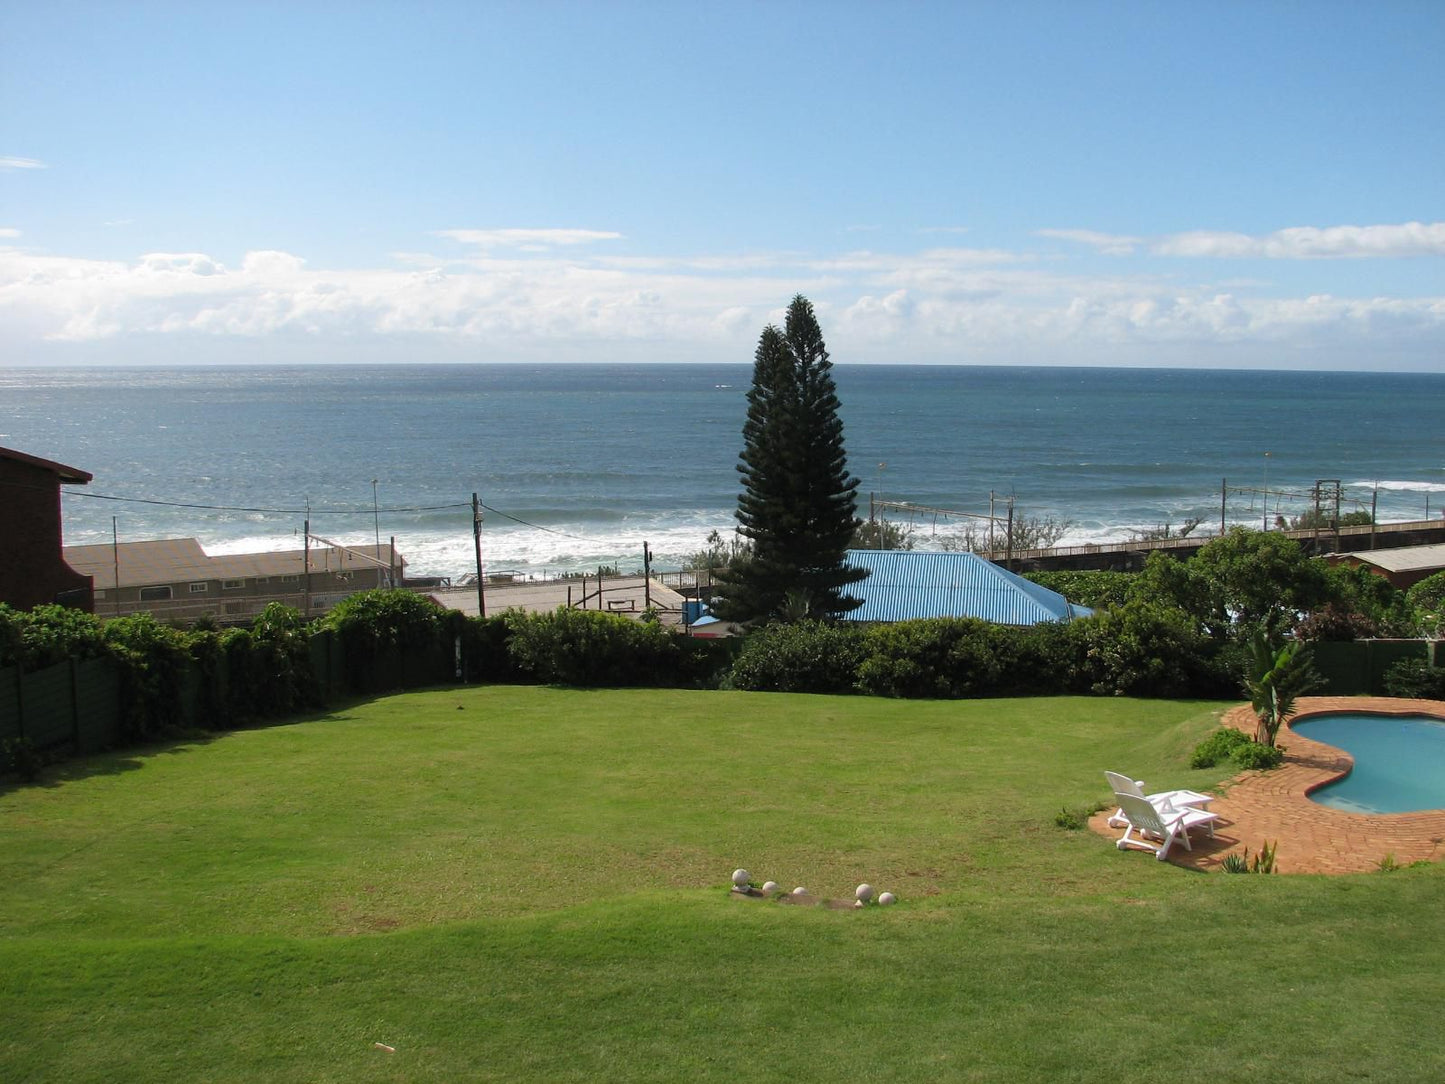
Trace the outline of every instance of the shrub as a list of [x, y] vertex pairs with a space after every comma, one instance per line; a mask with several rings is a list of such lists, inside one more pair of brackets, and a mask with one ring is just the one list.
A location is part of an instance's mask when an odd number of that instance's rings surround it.
[[787, 625], [771, 625], [748, 634], [741, 650], [729, 673], [727, 681], [731, 687], [743, 690], [824, 693], [841, 693], [853, 691], [859, 666], [864, 657], [864, 633], [855, 628], [812, 621], [805, 621]]
[[1230, 853], [1222, 860], [1221, 867], [1223, 872], [1233, 874], [1271, 874], [1275, 872], [1275, 859], [1276, 845], [1266, 841], [1252, 861], [1249, 858], [1249, 849], [1245, 847], [1243, 853]]
[[859, 690], [872, 695], [920, 698], [952, 698], [987, 695], [997, 690], [1010, 656], [1017, 655], [1016, 645], [1009, 643], [1009, 631], [974, 618], [937, 618], [877, 626], [866, 631], [863, 645], [866, 653], [856, 672]]
[[1088, 657], [1089, 637], [1089, 622], [1084, 619], [1065, 622], [1043, 622], [1026, 629], [1013, 630], [1019, 651], [1012, 661], [1012, 673], [1009, 678], [1009, 693], [1016, 695], [1052, 695], [1090, 692], [1091, 680]]
[[1196, 693], [1201, 677], [1207, 673], [1205, 641], [1194, 621], [1181, 611], [1142, 600], [1134, 600], [1085, 620], [1088, 662], [1093, 691], [1101, 695], [1176, 697]]
[[122, 698], [126, 711], [122, 724], [122, 737], [137, 741], [151, 740], [180, 732], [184, 721], [181, 704], [182, 677], [190, 663], [187, 634], [158, 622], [148, 614], [136, 614], [111, 620], [104, 625], [104, 637], [112, 655], [121, 665]]
[[1383, 679], [1385, 690], [1391, 696], [1426, 699], [1445, 700], [1445, 667], [1433, 667], [1424, 659], [1406, 659], [1398, 662], [1388, 668]]
[[68, 660], [98, 657], [107, 653], [102, 623], [94, 616], [83, 611], [56, 605], [40, 605], [28, 611], [16, 610], [0, 602], [0, 667], [17, 666], [26, 671], [36, 671]]
[[1419, 633], [1426, 636], [1438, 635], [1445, 622], [1445, 570], [1434, 574], [1412, 585], [1406, 593], [1408, 607], [1412, 610]]
[[1089, 818], [1106, 807], [1104, 803], [1096, 802], [1091, 805], [1083, 807], [1062, 807], [1054, 816], [1053, 821], [1056, 826], [1068, 830], [1080, 830], [1087, 826]]
[[561, 608], [550, 613], [530, 614], [515, 610], [504, 615], [509, 634], [506, 647], [517, 669], [541, 682], [582, 686], [665, 686], [678, 684], [681, 637], [653, 623], [635, 622], [623, 616], [604, 612]]
[[1130, 586], [1138, 576], [1134, 573], [1096, 570], [1033, 572], [1026, 574], [1025, 578], [1062, 595], [1072, 603], [1095, 609], [1121, 605], [1126, 601]]
[[1242, 731], [1229, 727], [1223, 727], [1213, 732], [1197, 745], [1191, 757], [1190, 767], [1194, 769], [1210, 768], [1231, 757], [1238, 747], [1251, 742], [1250, 737]]
[[519, 680], [523, 677], [509, 650], [510, 628], [506, 617], [500, 614], [481, 618], [466, 618], [456, 614], [462, 620], [450, 619], [453, 634], [461, 637], [463, 679], [469, 682], [510, 682]]
[[1236, 746], [1231, 753], [1232, 760], [1245, 770], [1268, 770], [1278, 767], [1283, 761], [1283, 748], [1276, 745], [1269, 745], [1249, 740]]
[[1343, 642], [1376, 637], [1380, 632], [1376, 622], [1367, 615], [1346, 609], [1335, 603], [1330, 603], [1306, 616], [1296, 623], [1294, 632], [1298, 639], [1306, 641], [1328, 641]]
[[[428, 680], [441, 680], [440, 660], [446, 611], [428, 598], [399, 588], [360, 592], [341, 601], [320, 623], [321, 627], [335, 629], [344, 644], [349, 682], [354, 689], [369, 691], [407, 685], [408, 670]], [[408, 668], [408, 659], [417, 661]]]

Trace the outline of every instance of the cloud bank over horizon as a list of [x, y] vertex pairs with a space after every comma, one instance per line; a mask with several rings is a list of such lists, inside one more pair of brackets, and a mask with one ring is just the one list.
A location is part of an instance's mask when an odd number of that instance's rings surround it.
[[1282, 293], [1266, 280], [1189, 281], [1159, 259], [1209, 258], [1242, 260], [1399, 259], [1445, 255], [1445, 223], [1299, 228], [1258, 235], [1196, 231], [1155, 238], [1059, 229], [1033, 231], [1042, 241], [1078, 244], [1110, 258], [1105, 264], [1081, 263], [1052, 249], [935, 247], [909, 251], [854, 250], [831, 255], [790, 252], [685, 256], [613, 251], [623, 232], [580, 228], [450, 228], [430, 232], [457, 251], [395, 253], [386, 267], [314, 267], [302, 254], [257, 248], [231, 264], [204, 252], [150, 252], [125, 261], [56, 255], [13, 243], [19, 230], [0, 229], [0, 322], [11, 365], [140, 363], [195, 348], [198, 360], [265, 361], [281, 346], [291, 360], [347, 362], [363, 348], [368, 360], [747, 361], [762, 325], [777, 320], [792, 294], [803, 292], [818, 305], [835, 361], [1026, 364], [1159, 364], [1333, 368], [1437, 368], [1445, 340], [1445, 298]]

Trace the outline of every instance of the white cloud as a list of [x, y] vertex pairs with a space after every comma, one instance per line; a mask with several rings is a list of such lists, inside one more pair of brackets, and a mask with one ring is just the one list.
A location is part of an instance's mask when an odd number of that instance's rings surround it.
[[24, 157], [6, 156], [0, 156], [0, 172], [10, 172], [20, 170], [48, 169], [46, 164], [38, 160]]
[[623, 235], [617, 232], [580, 229], [454, 229], [434, 231], [435, 235], [484, 249], [513, 248], [525, 251], [541, 251], [555, 247], [588, 244], [600, 241], [621, 239]]
[[1260, 236], [1224, 232], [1194, 231], [1163, 238], [1153, 248], [1162, 255], [1283, 259], [1389, 258], [1445, 255], [1445, 222], [1429, 223], [1410, 222], [1394, 225], [1315, 227], [1295, 227]]
[[1228, 231], [1189, 231], [1153, 238], [1107, 234], [1085, 229], [1043, 229], [1034, 232], [1039, 236], [1085, 244], [1106, 255], [1132, 255], [1140, 246], [1162, 256], [1267, 259], [1328, 259], [1399, 258], [1445, 255], [1445, 222], [1430, 223], [1412, 222], [1369, 226], [1293, 227], [1258, 236]]
[[1085, 229], [1041, 229], [1034, 231], [1035, 235], [1055, 239], [1070, 241], [1088, 245], [1105, 254], [1112, 255], [1131, 255], [1145, 240], [1138, 237], [1119, 235], [1113, 235]]
[[106, 343], [106, 359], [151, 357], [157, 343], [203, 336], [213, 343], [305, 343], [331, 358], [357, 343], [394, 344], [399, 361], [451, 348], [488, 358], [747, 360], [762, 327], [799, 291], [815, 301], [839, 361], [1002, 361], [1118, 363], [1132, 351], [1154, 365], [1197, 359], [1202, 347], [1240, 357], [1306, 357], [1339, 367], [1392, 352], [1420, 368], [1436, 365], [1445, 347], [1445, 297], [1349, 298], [1323, 292], [1282, 299], [1243, 279], [1224, 287], [1145, 275], [1061, 274], [1059, 262], [1036, 263], [1024, 254], [988, 249], [937, 248], [905, 253], [855, 251], [834, 257], [782, 252], [737, 253], [718, 256], [597, 256], [580, 247], [531, 254], [524, 243], [455, 260], [414, 252], [381, 269], [316, 268], [294, 253], [257, 249], [233, 264], [200, 252], [152, 252], [130, 261], [89, 260], [0, 247], [0, 341], [39, 350], [47, 343]]
[[11, 239], [21, 237], [21, 230], [7, 227], [0, 227], [0, 239]]

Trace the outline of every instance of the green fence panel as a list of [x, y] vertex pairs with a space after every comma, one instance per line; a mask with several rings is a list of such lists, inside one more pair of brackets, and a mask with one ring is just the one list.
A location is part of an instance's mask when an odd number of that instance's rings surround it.
[[1318, 641], [1311, 646], [1316, 669], [1326, 681], [1320, 693], [1331, 695], [1385, 695], [1384, 675], [1390, 667], [1404, 659], [1429, 657], [1431, 643], [1423, 640], [1365, 640], [1345, 642]]
[[1321, 641], [1310, 645], [1315, 668], [1324, 680], [1324, 685], [1318, 690], [1320, 694], [1343, 696], [1363, 694], [1370, 692], [1370, 675], [1368, 642], [1358, 641], [1335, 642], [1331, 641]]
[[22, 725], [19, 700], [19, 689], [20, 673], [17, 668], [0, 669], [0, 740], [17, 739], [22, 735]]
[[178, 706], [181, 724], [187, 729], [215, 729], [216, 723], [207, 709], [206, 699], [209, 691], [203, 676], [198, 666], [191, 662], [182, 669], [178, 677]]
[[68, 661], [51, 667], [22, 675], [23, 735], [37, 748], [49, 748], [75, 741], [74, 685], [72, 667]]
[[120, 675], [116, 664], [111, 659], [100, 658], [81, 661], [76, 664], [76, 740], [79, 753], [89, 753], [114, 746], [119, 740], [122, 709], [120, 701]]
[[323, 701], [328, 701], [346, 690], [345, 654], [340, 638], [333, 630], [327, 629], [313, 632], [308, 643], [311, 666], [315, 677], [318, 692]]
[[1374, 640], [1365, 642], [1369, 645], [1370, 693], [1381, 694], [1385, 692], [1384, 675], [1390, 667], [1405, 659], [1429, 659], [1429, 645], [1424, 640]]

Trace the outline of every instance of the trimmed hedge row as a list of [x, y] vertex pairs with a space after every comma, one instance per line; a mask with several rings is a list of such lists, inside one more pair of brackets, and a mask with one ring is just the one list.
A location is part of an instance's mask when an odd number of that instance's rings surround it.
[[763, 629], [748, 635], [726, 683], [744, 690], [847, 693], [909, 698], [957, 698], [1026, 695], [1083, 694], [1167, 697], [1238, 695], [1238, 671], [1228, 646], [1209, 642], [1184, 613], [1144, 602], [1128, 602], [1087, 620], [1015, 628], [967, 618], [937, 618], [864, 628], [807, 623]]

